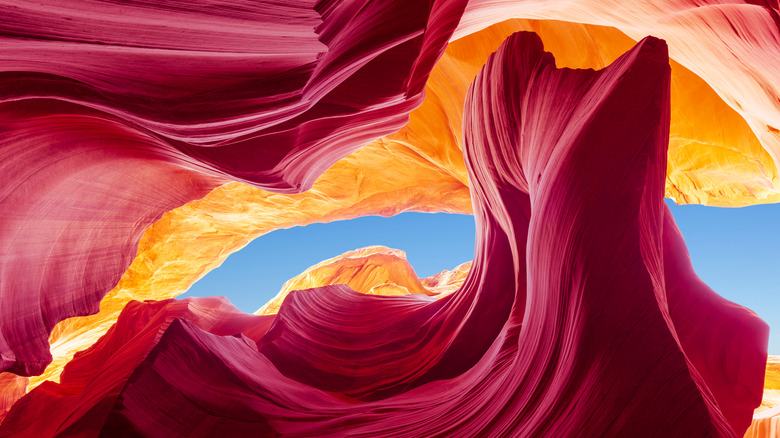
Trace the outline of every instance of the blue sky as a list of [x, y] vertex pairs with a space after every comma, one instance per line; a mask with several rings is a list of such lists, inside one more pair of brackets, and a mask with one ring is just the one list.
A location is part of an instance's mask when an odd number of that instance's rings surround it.
[[229, 256], [221, 266], [209, 273], [191, 287], [182, 297], [224, 295], [241, 310], [253, 312], [277, 294], [285, 282], [313, 265], [351, 250], [373, 245], [381, 245], [405, 251], [408, 260], [421, 279], [473, 259], [475, 232], [473, 216], [441, 213], [432, 214], [420, 213], [404, 213], [388, 218], [374, 216], [274, 231], [256, 239], [243, 249]]
[[769, 354], [780, 354], [780, 204], [762, 205], [739, 208], [721, 208], [692, 205], [678, 206], [666, 200], [685, 239], [695, 271], [704, 282], [721, 295], [754, 311], [770, 325]]
[[[469, 215], [406, 213], [389, 218], [372, 216], [349, 220], [274, 231], [255, 240], [242, 250], [228, 257], [222, 266], [209, 273], [181, 297], [225, 295], [239, 308], [248, 312], [254, 312], [277, 293], [284, 282], [316, 263], [354, 249], [372, 245], [382, 245], [405, 251], [411, 264], [421, 278], [458, 265], [473, 258], [475, 233], [473, 217]], [[780, 256], [780, 204], [731, 209], [691, 205], [679, 206], [667, 201], [687, 243], [694, 268], [699, 276], [712, 288], [726, 298], [751, 308], [773, 328], [770, 333], [769, 354], [780, 354]]]

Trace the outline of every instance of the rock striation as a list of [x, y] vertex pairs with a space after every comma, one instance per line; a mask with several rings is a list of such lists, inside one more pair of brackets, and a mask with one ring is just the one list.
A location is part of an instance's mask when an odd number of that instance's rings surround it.
[[768, 327], [753, 312], [719, 297], [694, 275], [682, 237], [663, 201], [669, 137], [671, 72], [665, 42], [648, 36], [602, 71], [559, 69], [536, 34], [512, 34], [489, 58], [466, 95], [463, 119], [464, 155], [477, 226], [476, 255], [460, 290], [435, 301], [422, 293], [390, 297], [357, 293], [343, 284], [289, 293], [276, 315], [244, 315], [218, 299], [135, 303], [125, 308], [116, 325], [91, 348], [68, 363], [59, 384], [47, 381], [14, 404], [0, 428], [0, 435], [19, 433], [48, 411], [52, 420], [35, 424], [42, 436], [60, 433], [163, 436], [230, 435], [298, 436], [359, 434], [370, 436], [741, 436], [750, 424], [754, 408], [761, 403]]

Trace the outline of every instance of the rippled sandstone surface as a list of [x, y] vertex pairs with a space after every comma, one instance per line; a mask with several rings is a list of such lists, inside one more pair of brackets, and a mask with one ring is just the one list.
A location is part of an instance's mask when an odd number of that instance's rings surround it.
[[[128, 307], [110, 333], [67, 366], [60, 384], [46, 383], [15, 404], [0, 427], [7, 433], [29, 425], [26, 416], [46, 408], [52, 421], [40, 425], [40, 434], [101, 429], [104, 434], [127, 430], [148, 435], [189, 435], [193, 433], [254, 433], [298, 435], [356, 432], [393, 436], [472, 431], [481, 434], [549, 434], [672, 433], [733, 435], [746, 429], [761, 398], [766, 327], [752, 312], [724, 301], [699, 282], [691, 270], [681, 238], [662, 200], [668, 138], [670, 71], [663, 42], [648, 37], [603, 71], [557, 69], [535, 34], [513, 34], [489, 60], [467, 95], [464, 118], [465, 153], [478, 231], [476, 258], [460, 291], [435, 301], [415, 295], [389, 297], [358, 294], [342, 285], [289, 294], [275, 317], [241, 315], [211, 299], [171, 301]], [[702, 348], [703, 337], [714, 337], [731, 346], [725, 367], [711, 365], [724, 357], [724, 347]], [[368, 410], [383, 412], [357, 424], [349, 419]], [[527, 398], [541, 399], [546, 409], [527, 411]], [[443, 402], [433, 409], [427, 400], [435, 392]], [[670, 412], [685, 413], [685, 421], [668, 421]], [[664, 397], [658, 397], [655, 381], [666, 381]], [[473, 406], [483, 415], [462, 417]], [[728, 331], [710, 320], [729, 321]], [[623, 348], [604, 348], [612, 342], [623, 342]], [[79, 402], [61, 403], [64, 397], [78, 397]], [[752, 388], [748, 393], [734, 392], [737, 387]], [[591, 166], [577, 166], [587, 156]], [[616, 166], [625, 172], [604, 172]], [[599, 386], [598, 396], [587, 388]], [[617, 259], [624, 268], [615, 273]], [[410, 420], [399, 426], [399, 416]], [[537, 129], [543, 119], [547, 130]]]
[[[137, 256], [116, 287], [105, 296], [97, 316], [69, 319], [56, 327], [50, 339], [54, 361], [43, 375], [32, 378], [32, 386], [56, 377], [73, 353], [92, 344], [115, 320], [124, 305], [132, 299], [166, 299], [183, 293], [192, 283], [256, 237], [275, 229], [374, 214], [389, 215], [408, 210], [471, 213], [471, 205], [459, 131], [466, 89], [489, 54], [511, 33], [524, 28], [538, 32], [561, 66], [602, 68], [634, 43], [616, 29], [572, 23], [511, 20], [452, 42], [432, 73], [426, 88], [426, 101], [411, 114], [410, 122], [399, 132], [373, 142], [335, 164], [318, 179], [311, 190], [298, 195], [275, 194], [234, 182], [212, 191], [206, 197], [165, 214], [143, 234]], [[756, 202], [757, 187], [742, 185], [773, 170], [774, 164], [742, 118], [727, 106], [704, 81], [680, 65], [672, 61], [672, 112], [666, 188], [666, 194], [681, 202], [703, 202], [730, 205]], [[746, 169], [742, 174], [722, 169]]]
[[[738, 205], [777, 201], [777, 95], [772, 67], [777, 59], [777, 7], [739, 4], [696, 7], [684, 2], [631, 2], [615, 7], [602, 3], [563, 3], [435, 2], [429, 4], [352, 2], [287, 5], [265, 3], [156, 8], [139, 4], [127, 10], [106, 4], [75, 2], [67, 6], [4, 3], [2, 113], [2, 212], [0, 234], [2, 252], [2, 363], [7, 369], [25, 374], [45, 372], [30, 383], [55, 378], [73, 353], [97, 341], [131, 299], [162, 299], [175, 296], [250, 240], [272, 229], [370, 214], [393, 214], [405, 210], [470, 212], [484, 194], [470, 195], [461, 139], [465, 91], [491, 52], [511, 33], [525, 27], [537, 31], [562, 66], [604, 68], [634, 43], [620, 31], [638, 39], [649, 33], [668, 39], [672, 58], [671, 103], [665, 193], [680, 202]], [[26, 379], [3, 375], [4, 401], [7, 406], [25, 390]], [[508, 16], [571, 20], [590, 24], [512, 21], [476, 31]], [[704, 389], [714, 377], [705, 370], [696, 382], [710, 411], [709, 397], [721, 398], [716, 389]], [[358, 378], [346, 393], [366, 398], [376, 388]], [[736, 407], [720, 399], [721, 413], [733, 427]], [[100, 314], [55, 324], [64, 317], [95, 312], [100, 301]], [[674, 334], [684, 351], [697, 337]], [[150, 65], [140, 76], [125, 66]], [[457, 39], [433, 68], [448, 39]], [[675, 312], [660, 305], [668, 326]], [[489, 206], [502, 210], [493, 193], [487, 195]], [[235, 183], [223, 184], [237, 179], [277, 193]], [[344, 155], [377, 137], [382, 137], [339, 161]], [[405, 127], [406, 114], [422, 103]], [[395, 294], [401, 290], [389, 284], [383, 292]], [[288, 194], [313, 185], [313, 189], [300, 195]], [[55, 362], [46, 368], [49, 347]], [[269, 44], [284, 34], [285, 44]], [[602, 28], [591, 24], [613, 25], [621, 30]], [[607, 186], [599, 196], [612, 196]], [[303, 382], [312, 376], [293, 376]]]

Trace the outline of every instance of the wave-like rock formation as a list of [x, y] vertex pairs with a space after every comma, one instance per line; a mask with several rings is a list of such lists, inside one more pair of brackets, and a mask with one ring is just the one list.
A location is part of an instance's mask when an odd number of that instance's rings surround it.
[[59, 320], [98, 312], [102, 296], [114, 287], [132, 261], [143, 231], [166, 211], [202, 197], [226, 181], [242, 181], [281, 193], [306, 190], [330, 165], [364, 144], [404, 126], [410, 111], [422, 102], [425, 80], [454, 30], [466, 1], [444, 0], [434, 2], [354, 0], [340, 2], [310, 1], [287, 5], [275, 2], [219, 2], [181, 7], [168, 3], [151, 8], [143, 3], [124, 5], [85, 0], [70, 2], [2, 3], [0, 113], [0, 249], [0, 369], [24, 375], [40, 374], [51, 360], [48, 335]]
[[[701, 179], [693, 175], [689, 185], [698, 186], [696, 201], [706, 201], [707, 192], [718, 195], [718, 188], [707, 186], [714, 181], [726, 182], [726, 191], [741, 197], [750, 197], [751, 191], [758, 202], [780, 202], [780, 180], [777, 169], [780, 158], [780, 89], [776, 67], [780, 61], [780, 6], [777, 1], [740, 0], [725, 2], [717, 0], [690, 1], [686, 0], [662, 1], [629, 0], [620, 2], [576, 0], [521, 2], [510, 0], [471, 0], [456, 33], [456, 38], [510, 17], [568, 21], [614, 27], [637, 40], [649, 34], [668, 40], [671, 57], [706, 81], [729, 106], [734, 109], [745, 119], [772, 160], [761, 160], [762, 165], [755, 167], [736, 155], [753, 148], [745, 144], [729, 146], [737, 150], [721, 150], [718, 144], [711, 145], [717, 161], [734, 177], [720, 177], [710, 174]], [[705, 125], [716, 131], [718, 122], [699, 119]], [[706, 145], [696, 145], [693, 138], [696, 150]], [[755, 175], [749, 168], [760, 171]]]
[[[102, 300], [98, 315], [65, 320], [55, 327], [50, 338], [53, 361], [44, 373], [29, 380], [31, 388], [46, 380], [55, 380], [73, 353], [89, 346], [107, 331], [129, 300], [168, 299], [183, 293], [197, 279], [221, 263], [225, 257], [258, 236], [275, 229], [373, 214], [390, 215], [406, 210], [472, 213], [461, 149], [462, 111], [466, 90], [489, 55], [511, 33], [524, 28], [538, 33], [561, 66], [580, 68], [603, 68], [635, 43], [615, 28], [562, 22], [510, 20], [451, 42], [433, 71], [425, 88], [426, 100], [411, 115], [410, 121], [402, 130], [367, 145], [336, 163], [316, 181], [311, 190], [300, 194], [277, 194], [239, 183], [228, 184], [212, 191], [204, 198], [169, 212], [147, 230], [140, 242], [138, 254], [117, 285]], [[667, 170], [666, 194], [680, 202], [696, 202], [740, 206], [767, 197], [766, 188], [776, 166], [745, 122], [703, 80], [676, 62], [672, 62], [672, 115]]]
[[45, 382], [15, 404], [0, 427], [0, 433], [178, 436], [336, 435], [393, 436], [740, 436], [750, 424], [753, 410], [760, 403], [766, 353], [766, 326], [755, 314], [714, 294], [693, 273], [682, 238], [663, 200], [669, 127], [670, 70], [664, 42], [647, 37], [603, 71], [559, 69], [534, 34], [513, 34], [488, 61], [465, 98], [464, 151], [478, 230], [475, 259], [461, 289], [437, 301], [417, 295], [386, 297], [356, 293], [344, 285], [290, 293], [275, 317], [242, 314], [216, 298], [128, 305], [110, 332], [66, 367], [60, 383]]
[[[171, 325], [184, 319], [213, 334], [231, 337], [247, 336], [257, 338], [265, 333], [271, 321], [270, 317], [245, 314], [234, 307], [224, 298], [211, 297], [182, 300], [150, 301], [144, 303], [133, 301], [124, 308], [116, 324], [97, 342], [89, 348], [76, 354], [73, 360], [66, 366], [61, 378], [61, 383], [45, 382], [16, 404], [0, 435], [54, 436], [58, 434], [88, 436], [98, 436], [101, 432], [103, 418], [111, 409], [133, 371], [151, 352]], [[46, 416], [46, 421], [31, 421], [25, 417], [35, 411]], [[126, 436], [129, 430], [116, 434], [107, 436]], [[15, 419], [17, 414], [22, 416], [21, 421]]]

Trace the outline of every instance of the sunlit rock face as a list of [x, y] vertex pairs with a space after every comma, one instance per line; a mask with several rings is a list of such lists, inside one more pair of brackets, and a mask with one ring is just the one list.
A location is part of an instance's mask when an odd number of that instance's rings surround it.
[[461, 288], [467, 277], [472, 265], [470, 261], [457, 266], [451, 270], [442, 271], [430, 277], [421, 279], [422, 285], [437, 297], [443, 297], [450, 293], [452, 293]]
[[15, 402], [27, 392], [28, 382], [29, 379], [26, 377], [18, 376], [11, 373], [0, 374], [0, 421], [2, 421], [7, 413]]
[[419, 279], [406, 258], [406, 254], [402, 251], [381, 246], [372, 246], [351, 251], [319, 263], [307, 269], [302, 273], [286, 282], [277, 296], [260, 308], [255, 314], [264, 315], [277, 314], [283, 302], [290, 292], [338, 284], [344, 284], [357, 292], [370, 295], [395, 296], [417, 294], [440, 298], [461, 288], [472, 262], [463, 263], [450, 271], [443, 271], [429, 278]]
[[745, 435], [746, 438], [775, 438], [780, 437], [780, 357], [776, 356], [768, 356], [764, 387], [764, 398], [760, 407], [757, 409], [751, 424]]
[[775, 438], [780, 437], [780, 407], [760, 412], [755, 415], [752, 423], [745, 435], [745, 438]]
[[558, 69], [535, 34], [515, 34], [488, 61], [465, 99], [465, 154], [478, 231], [476, 257], [461, 290], [435, 301], [420, 294], [390, 297], [360, 294], [343, 285], [290, 293], [275, 317], [244, 315], [217, 299], [136, 303], [125, 308], [117, 324], [94, 347], [73, 359], [59, 384], [47, 382], [16, 403], [0, 427], [0, 433], [20, 432], [46, 412], [48, 420], [34, 425], [38, 433], [141, 434], [153, 436], [260, 435], [479, 436], [739, 436], [750, 424], [753, 409], [760, 403], [766, 351], [766, 326], [752, 312], [718, 297], [694, 276], [681, 238], [663, 201], [669, 126], [670, 71], [663, 41], [646, 38], [603, 71]]

